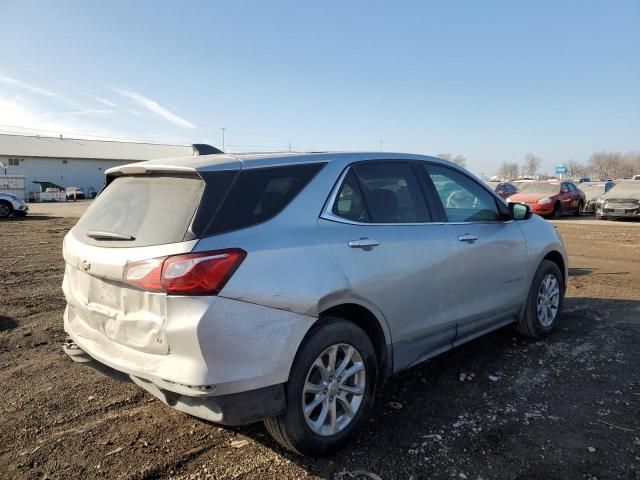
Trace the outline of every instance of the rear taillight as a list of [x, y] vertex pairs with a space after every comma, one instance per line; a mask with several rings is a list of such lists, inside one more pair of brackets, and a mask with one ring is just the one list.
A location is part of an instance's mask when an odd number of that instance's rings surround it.
[[129, 263], [126, 265], [122, 279], [127, 283], [147, 291], [162, 292], [173, 295], [215, 295], [222, 289], [246, 256], [246, 252], [240, 249], [228, 249], [214, 251], [193, 253], [163, 257]]

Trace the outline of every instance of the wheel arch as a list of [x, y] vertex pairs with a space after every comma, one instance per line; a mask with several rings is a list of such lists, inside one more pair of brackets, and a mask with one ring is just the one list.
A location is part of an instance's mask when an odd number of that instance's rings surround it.
[[363, 329], [373, 344], [376, 354], [381, 381], [389, 377], [393, 369], [393, 362], [392, 347], [390, 333], [384, 319], [381, 320], [370, 308], [354, 302], [346, 302], [326, 307], [319, 314], [319, 319], [316, 325], [323, 323], [323, 318], [338, 317], [351, 322]]
[[560, 252], [556, 250], [552, 250], [544, 256], [543, 260], [548, 260], [556, 264], [560, 270], [562, 274], [563, 278], [563, 284], [566, 292], [567, 284], [567, 266], [565, 260], [563, 256]]

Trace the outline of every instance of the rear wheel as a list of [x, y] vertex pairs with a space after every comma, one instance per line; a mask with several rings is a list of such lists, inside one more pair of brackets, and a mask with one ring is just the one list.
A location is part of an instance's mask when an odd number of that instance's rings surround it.
[[13, 211], [12, 207], [10, 203], [5, 201], [0, 201], [0, 218], [5, 218], [11, 215], [12, 211]]
[[581, 201], [578, 205], [577, 209], [575, 213], [575, 216], [580, 216], [582, 215], [584, 210], [584, 206], [582, 202]]
[[371, 342], [365, 332], [353, 323], [338, 318], [322, 319], [322, 323], [311, 331], [297, 353], [286, 388], [287, 411], [279, 417], [264, 419], [265, 426], [273, 438], [284, 447], [303, 455], [318, 456], [330, 453], [346, 445], [362, 427], [366, 423], [371, 407], [377, 379], [377, 365], [375, 351]]
[[540, 337], [548, 335], [555, 329], [559, 320], [563, 302], [564, 292], [564, 283], [562, 274], [557, 264], [548, 260], [543, 260], [535, 274], [530, 289], [524, 314], [515, 326], [516, 332], [531, 337]]

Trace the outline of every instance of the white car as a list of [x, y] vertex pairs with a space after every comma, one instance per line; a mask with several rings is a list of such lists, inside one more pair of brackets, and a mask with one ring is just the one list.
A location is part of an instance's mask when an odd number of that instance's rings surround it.
[[640, 180], [640, 175], [634, 175], [632, 178], [632, 180]]
[[28, 210], [28, 206], [26, 202], [13, 194], [4, 192], [0, 192], [0, 218], [5, 218], [10, 216], [13, 214], [16, 216], [26, 216]]

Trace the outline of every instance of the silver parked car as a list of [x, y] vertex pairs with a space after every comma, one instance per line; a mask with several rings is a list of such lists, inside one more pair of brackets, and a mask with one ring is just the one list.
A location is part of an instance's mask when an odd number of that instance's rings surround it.
[[589, 213], [594, 214], [596, 210], [597, 199], [606, 193], [616, 185], [614, 182], [584, 182], [579, 184], [578, 188], [585, 194], [585, 202], [583, 210], [583, 213]]
[[596, 217], [599, 219], [614, 219], [631, 218], [640, 219], [640, 182], [630, 181], [622, 181], [606, 193], [597, 199], [596, 208]]
[[67, 302], [63, 325], [69, 337], [64, 350], [74, 359], [105, 371], [120, 372], [167, 404], [189, 414], [229, 426], [264, 420], [269, 432], [282, 446], [305, 455], [322, 455], [345, 445], [366, 422], [376, 390], [388, 376], [510, 323], [522, 334], [538, 338], [551, 332], [559, 321], [567, 278], [567, 257], [558, 231], [523, 204], [507, 204], [480, 180], [449, 161], [417, 155], [382, 153], [219, 155], [144, 162], [109, 169], [106, 187], [64, 240], [65, 273], [63, 287]]
[[29, 208], [26, 202], [17, 196], [7, 192], [0, 192], [0, 218], [4, 218], [8, 217], [12, 214], [17, 217], [23, 217], [27, 215]]

